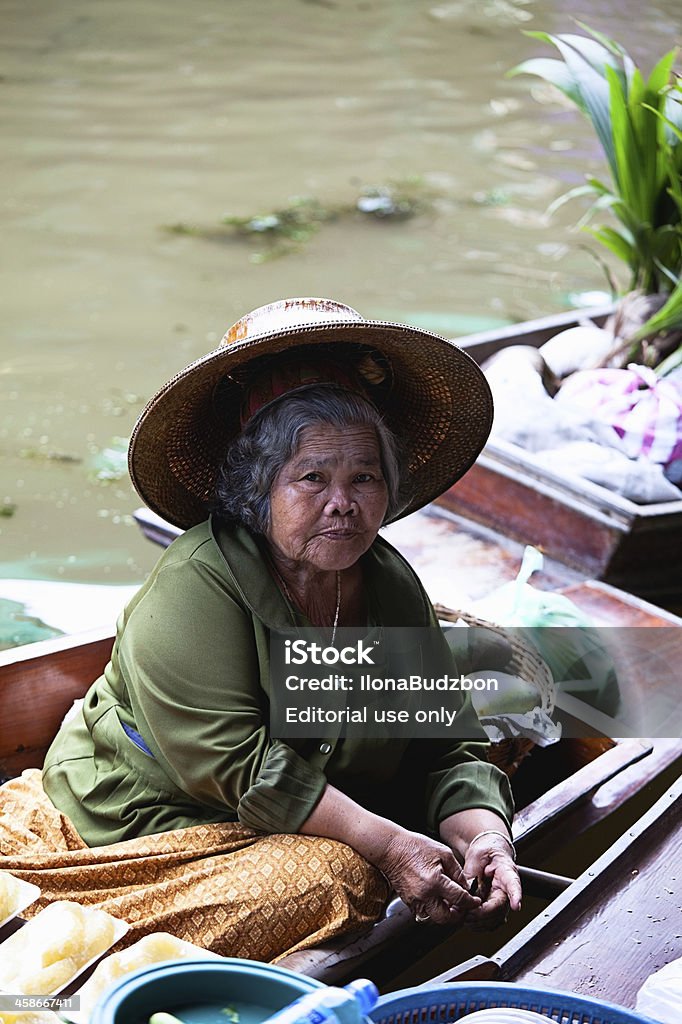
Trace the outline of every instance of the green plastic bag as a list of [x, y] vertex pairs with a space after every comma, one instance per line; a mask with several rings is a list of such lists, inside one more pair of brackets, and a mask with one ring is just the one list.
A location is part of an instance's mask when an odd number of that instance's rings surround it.
[[543, 567], [543, 554], [534, 548], [527, 546], [516, 579], [504, 585], [476, 605], [476, 613], [502, 626], [516, 627], [522, 636], [534, 646], [548, 665], [559, 689], [612, 717], [617, 713], [620, 702], [617, 674], [603, 634], [574, 602], [562, 594], [540, 590], [529, 583], [530, 576]]

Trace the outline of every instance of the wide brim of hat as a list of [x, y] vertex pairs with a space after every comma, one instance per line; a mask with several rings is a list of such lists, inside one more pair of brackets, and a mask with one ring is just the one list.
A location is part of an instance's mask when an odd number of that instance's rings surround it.
[[375, 348], [389, 360], [393, 377], [392, 386], [381, 404], [381, 413], [407, 453], [407, 472], [399, 509], [390, 522], [415, 511], [442, 494], [468, 470], [482, 449], [492, 427], [493, 407], [491, 391], [480, 368], [468, 354], [441, 336], [402, 324], [364, 320], [344, 320], [306, 325], [265, 333], [215, 349], [178, 373], [147, 403], [132, 433], [129, 449], [129, 472], [135, 488], [148, 507], [177, 527], [188, 528], [208, 518], [217, 476], [229, 444], [240, 431], [241, 387], [228, 377], [258, 357], [294, 352], [297, 347], [340, 343]]

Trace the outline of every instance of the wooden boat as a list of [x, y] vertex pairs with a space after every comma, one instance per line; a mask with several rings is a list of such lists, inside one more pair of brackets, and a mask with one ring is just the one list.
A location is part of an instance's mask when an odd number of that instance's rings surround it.
[[[562, 476], [560, 466], [555, 473], [540, 465], [531, 452], [497, 438], [490, 442], [471, 470], [438, 500], [443, 506], [524, 542], [532, 544], [577, 570], [667, 607], [682, 605], [682, 500], [641, 506], [588, 481]], [[601, 326], [613, 308], [609, 306], [532, 320], [512, 327], [457, 338], [457, 343], [480, 363], [502, 349], [519, 344], [539, 347], [560, 331], [572, 327], [586, 317]]]
[[[513, 832], [524, 868], [525, 917], [505, 925], [510, 937], [545, 908], [548, 900], [571, 884], [575, 866], [594, 842], [600, 854], [605, 841], [600, 831], [611, 821], [620, 833], [644, 798], [650, 802], [682, 764], [682, 740], [614, 739], [604, 735], [582, 740], [564, 740], [544, 750], [535, 748], [512, 777], [518, 809]], [[39, 766], [65, 712], [101, 672], [112, 648], [113, 630], [108, 630], [40, 642], [0, 653], [0, 771], [11, 777], [27, 767]], [[453, 932], [416, 925], [406, 907], [397, 899], [370, 932], [285, 958], [284, 965], [333, 984], [349, 980], [360, 970], [384, 986], [417, 983], [470, 955], [473, 934], [467, 931]], [[401, 528], [389, 538], [402, 549], [428, 585], [431, 557], [443, 563], [443, 543], [455, 552], [458, 570], [466, 574], [474, 593], [481, 592], [492, 583], [513, 578], [521, 558], [521, 545], [432, 507], [419, 514], [415, 529]], [[539, 582], [546, 588], [563, 590], [598, 622], [644, 626], [681, 625], [682, 620], [637, 598], [548, 560]], [[149, 513], [138, 513], [138, 519], [159, 544], [168, 544], [178, 532]], [[556, 848], [570, 843], [584, 847], [570, 867], [555, 863]], [[487, 961], [500, 943], [500, 933], [496, 933], [496, 946], [475, 960]]]
[[[524, 883], [528, 897], [537, 894], [541, 903], [529, 901], [536, 908], [571, 882], [558, 873], [535, 870], [550, 865], [552, 850], [568, 836], [579, 837], [628, 807], [645, 788], [655, 790], [682, 762], [682, 740], [626, 739], [601, 738], [578, 740], [562, 740], [553, 748], [534, 750], [512, 781], [520, 803], [524, 803], [528, 778], [544, 780], [540, 793], [519, 810], [514, 823], [514, 836], [522, 863], [534, 867], [524, 869]], [[44, 641], [0, 653], [0, 771], [8, 778], [29, 767], [40, 767], [44, 754], [66, 711], [105, 667], [114, 637], [108, 630], [81, 635]], [[380, 983], [395, 978], [401, 969], [415, 970], [415, 964], [424, 960], [426, 972], [436, 951], [455, 959], [455, 934], [416, 925], [406, 907], [396, 899], [383, 919], [366, 935], [347, 938], [284, 959], [283, 964], [332, 984], [356, 977], [359, 967]], [[465, 941], [472, 944], [469, 932]]]
[[538, 916], [490, 957], [477, 955], [429, 979], [434, 984], [456, 981], [513, 981], [532, 988], [553, 988], [589, 996], [629, 1008], [635, 1008], [637, 994], [646, 977], [682, 955], [682, 931], [675, 921], [679, 917], [682, 886], [678, 871], [682, 858], [682, 780], [678, 778], [654, 805]]
[[93, 681], [100, 675], [110, 656], [114, 639], [114, 629], [106, 628], [100, 630], [42, 641], [0, 652], [0, 781], [20, 774], [26, 768], [42, 766], [45, 754], [65, 715], [75, 700], [82, 698]]

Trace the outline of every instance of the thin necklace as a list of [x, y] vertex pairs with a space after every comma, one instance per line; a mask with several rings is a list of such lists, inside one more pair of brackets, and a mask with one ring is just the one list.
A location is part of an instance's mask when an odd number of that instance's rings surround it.
[[[336, 570], [336, 605], [330, 645], [334, 646], [340, 613], [341, 597], [341, 576], [340, 571]], [[298, 607], [284, 579], [272, 559], [271, 563], [283, 590], [291, 605], [295, 607]]]

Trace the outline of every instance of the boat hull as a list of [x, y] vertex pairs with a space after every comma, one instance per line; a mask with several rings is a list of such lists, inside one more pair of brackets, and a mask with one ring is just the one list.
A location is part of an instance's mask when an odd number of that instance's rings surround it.
[[[549, 555], [579, 571], [664, 606], [678, 606], [682, 601], [682, 500], [641, 506], [587, 480], [565, 477], [542, 466], [533, 454], [513, 444], [496, 439], [490, 441], [470, 472], [438, 499], [438, 504], [522, 542], [535, 545]], [[505, 348], [518, 344], [540, 346], [560, 331], [577, 325], [579, 319], [589, 318], [599, 325], [604, 323], [611, 306], [528, 321], [507, 329], [491, 331], [456, 340], [479, 363]]]

